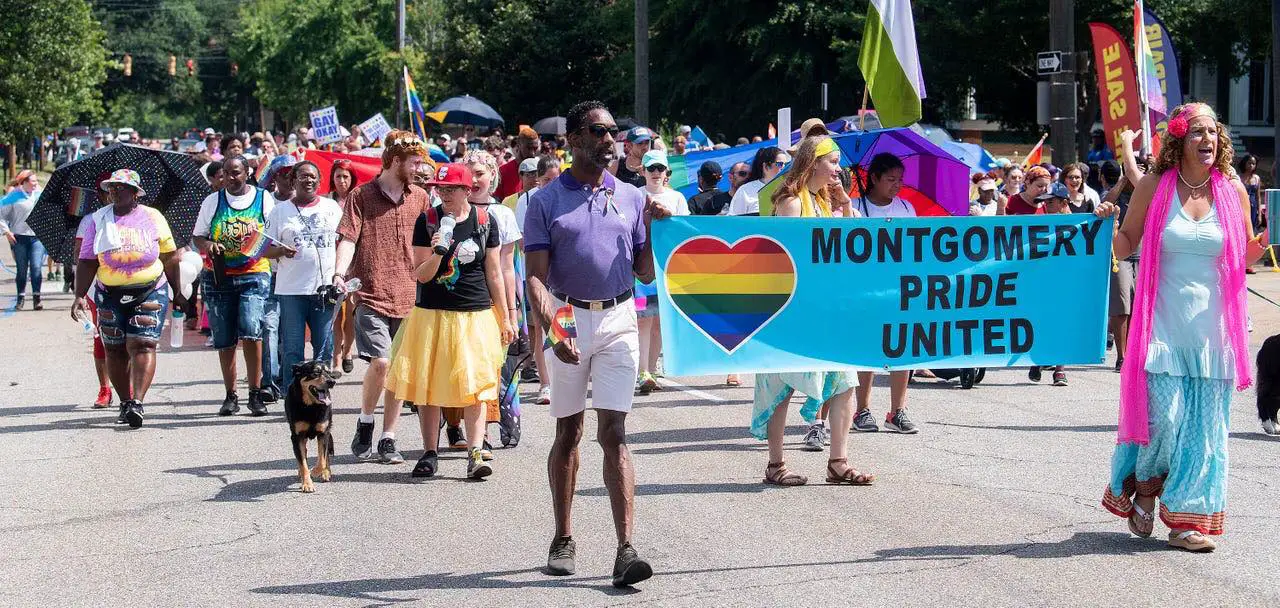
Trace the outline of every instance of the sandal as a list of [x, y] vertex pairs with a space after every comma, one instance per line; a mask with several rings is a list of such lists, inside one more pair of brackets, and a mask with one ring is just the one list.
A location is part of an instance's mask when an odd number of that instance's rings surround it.
[[1128, 519], [1128, 526], [1130, 531], [1135, 535], [1142, 538], [1149, 538], [1152, 534], [1154, 526], [1154, 514], [1146, 511], [1135, 502], [1133, 504], [1133, 512]]
[[1195, 530], [1185, 530], [1180, 532], [1176, 531], [1170, 531], [1168, 544], [1172, 547], [1195, 553], [1208, 553], [1216, 550], [1216, 543], [1200, 532]]
[[[848, 467], [846, 458], [829, 459], [827, 470], [826, 482], [832, 484], [845, 484], [859, 486], [871, 486], [875, 479], [875, 475], [864, 474], [851, 467]], [[846, 464], [846, 466], [843, 472], [839, 472], [832, 466], [837, 464]]]
[[766, 469], [766, 473], [763, 483], [770, 485], [775, 485], [788, 487], [805, 485], [808, 481], [806, 477], [794, 473], [787, 469], [784, 462], [779, 462], [775, 463], [769, 463]]

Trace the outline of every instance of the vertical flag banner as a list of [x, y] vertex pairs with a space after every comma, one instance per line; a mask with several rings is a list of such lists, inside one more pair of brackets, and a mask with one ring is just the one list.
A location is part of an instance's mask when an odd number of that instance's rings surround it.
[[310, 116], [314, 139], [321, 145], [336, 143], [343, 138], [335, 106], [331, 106], [311, 111]]
[[1151, 126], [1169, 113], [1164, 96], [1161, 92], [1154, 61], [1145, 31], [1144, 20], [1144, 7], [1143, 0], [1135, 0], [1133, 18], [1133, 49], [1135, 54], [1139, 95], [1144, 110], [1140, 116], [1143, 132], [1141, 149], [1149, 154], [1152, 148], [1151, 141], [1157, 135]]
[[1127, 129], [1138, 130], [1142, 128], [1142, 124], [1134, 62], [1128, 46], [1115, 28], [1103, 23], [1089, 23], [1092, 39], [1104, 125], [1108, 142], [1113, 150], [1119, 151], [1121, 146], [1120, 133]]
[[1026, 156], [1022, 164], [1023, 168], [1028, 168], [1034, 165], [1038, 165], [1042, 163], [1043, 155], [1043, 146], [1049, 134], [1044, 133], [1041, 138], [1033, 149]]
[[[1151, 10], [1147, 9], [1142, 13], [1146, 40], [1152, 56], [1155, 76], [1159, 83], [1160, 91], [1164, 95], [1165, 107], [1170, 111], [1183, 103], [1183, 99], [1177, 55], [1168, 30], [1163, 23]], [[1153, 115], [1154, 135], [1166, 129], [1168, 111], [1157, 120]]]
[[73, 186], [66, 210], [67, 214], [76, 217], [85, 217], [95, 206], [94, 204], [97, 199], [97, 194], [95, 189], [78, 187]]
[[419, 137], [425, 139], [427, 136], [425, 126], [425, 111], [420, 98], [406, 66], [403, 69], [403, 73], [411, 130]]
[[708, 135], [705, 132], [700, 126], [694, 126], [691, 130], [689, 140], [697, 143], [698, 147], [702, 149], [706, 149], [711, 148], [712, 145]]
[[917, 48], [912, 12], [909, 0], [870, 0], [859, 58], [859, 66], [883, 127], [906, 126], [919, 121], [922, 115], [921, 103], [926, 94]]

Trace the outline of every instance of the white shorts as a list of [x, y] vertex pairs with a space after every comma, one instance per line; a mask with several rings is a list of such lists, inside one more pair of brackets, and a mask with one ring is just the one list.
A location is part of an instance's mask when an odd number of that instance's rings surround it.
[[[601, 312], [574, 307], [574, 312], [578, 337], [574, 340], [580, 356], [578, 365], [564, 363], [550, 351], [546, 355], [550, 370], [552, 395], [550, 413], [558, 419], [584, 412], [587, 406], [587, 394], [589, 385], [592, 393], [592, 408], [628, 413], [632, 409], [639, 359], [637, 317], [634, 305], [628, 300]], [[557, 309], [566, 304], [556, 299]]]

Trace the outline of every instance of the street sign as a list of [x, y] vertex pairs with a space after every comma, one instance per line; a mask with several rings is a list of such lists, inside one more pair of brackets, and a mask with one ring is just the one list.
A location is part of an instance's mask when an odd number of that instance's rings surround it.
[[1062, 72], [1063, 63], [1062, 58], [1062, 52], [1056, 51], [1050, 51], [1048, 52], [1041, 52], [1037, 54], [1037, 74], [1040, 76], [1048, 76]]

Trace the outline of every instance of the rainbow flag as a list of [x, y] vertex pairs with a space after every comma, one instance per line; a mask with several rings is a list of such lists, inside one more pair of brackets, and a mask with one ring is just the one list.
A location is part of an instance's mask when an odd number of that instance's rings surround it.
[[97, 197], [96, 191], [93, 189], [72, 186], [66, 210], [67, 214], [76, 217], [83, 217], [88, 215]]
[[406, 101], [408, 106], [411, 129], [419, 138], [426, 140], [427, 136], [425, 125], [425, 111], [415, 86], [408, 71], [407, 66], [404, 66], [403, 73], [406, 95]]
[[567, 339], [577, 338], [576, 321], [572, 306], [567, 304], [555, 312], [548, 332], [544, 341], [544, 349], [552, 346]]
[[790, 300], [796, 283], [795, 266], [789, 254], [774, 239], [753, 235], [731, 245], [713, 237], [699, 237], [685, 242], [674, 250], [666, 266], [666, 287], [675, 306], [696, 327], [728, 352], [732, 353], [782, 310]]
[[268, 237], [262, 230], [254, 230], [247, 235], [241, 242], [239, 250], [241, 254], [247, 258], [256, 259], [262, 258], [265, 254], [269, 245], [275, 240]]

